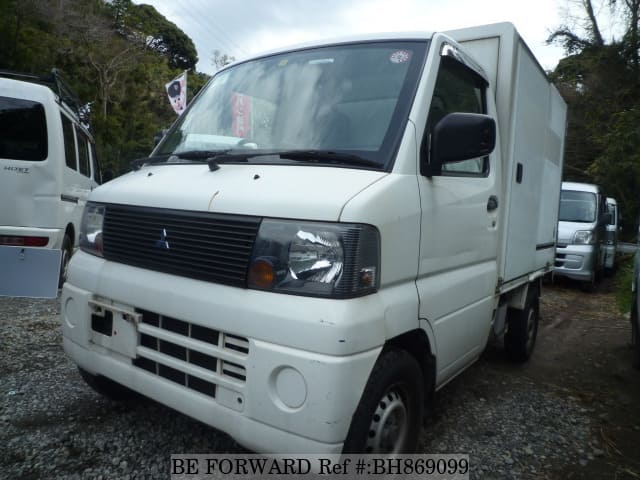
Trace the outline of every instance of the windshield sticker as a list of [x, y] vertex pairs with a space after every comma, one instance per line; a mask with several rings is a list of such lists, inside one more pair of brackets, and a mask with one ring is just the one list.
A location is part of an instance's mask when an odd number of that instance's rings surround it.
[[334, 63], [334, 59], [332, 58], [325, 58], [321, 59], [317, 59], [309, 60], [308, 64], [310, 65], [321, 64], [330, 64]]
[[289, 60], [287, 59], [282, 59], [278, 64], [278, 66], [283, 67], [287, 65]]
[[410, 58], [411, 55], [409, 51], [403, 50], [399, 50], [394, 52], [393, 52], [390, 57], [390, 61], [393, 63], [398, 64], [406, 63]]

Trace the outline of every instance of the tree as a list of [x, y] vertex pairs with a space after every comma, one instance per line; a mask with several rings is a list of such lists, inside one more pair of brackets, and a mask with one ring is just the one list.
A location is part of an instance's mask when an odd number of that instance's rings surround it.
[[[548, 41], [561, 43], [569, 55], [561, 60], [551, 76], [569, 106], [568, 125], [565, 154], [565, 176], [567, 180], [585, 181], [599, 184], [621, 203], [621, 209], [634, 219], [640, 212], [640, 137], [640, 86], [639, 65], [640, 46], [638, 39], [640, 0], [608, 0], [607, 5], [610, 13], [624, 25], [624, 33], [620, 39], [605, 41], [600, 28], [597, 13], [591, 0], [580, 0], [577, 4], [580, 13], [579, 20], [572, 25], [564, 24], [551, 34]], [[628, 227], [629, 233], [636, 230]]]
[[220, 51], [217, 49], [213, 51], [212, 65], [218, 70], [227, 65], [234, 62], [236, 58]]
[[191, 39], [174, 24], [168, 20], [149, 5], [135, 5], [129, 0], [120, 0], [111, 7], [115, 16], [114, 20], [122, 23], [121, 32], [133, 39], [138, 39], [149, 49], [167, 57], [170, 68], [189, 69], [194, 69], [198, 61], [197, 51]]

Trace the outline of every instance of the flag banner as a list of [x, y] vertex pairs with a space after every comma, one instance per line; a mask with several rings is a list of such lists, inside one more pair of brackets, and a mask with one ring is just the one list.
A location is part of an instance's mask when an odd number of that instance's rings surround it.
[[186, 71], [165, 85], [169, 100], [176, 114], [181, 115], [185, 110], [187, 103], [187, 73]]

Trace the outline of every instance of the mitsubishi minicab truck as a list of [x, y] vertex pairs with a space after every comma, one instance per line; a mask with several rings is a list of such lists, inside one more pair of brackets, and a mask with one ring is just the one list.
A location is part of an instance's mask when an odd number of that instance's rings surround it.
[[68, 261], [78, 243], [81, 218], [88, 193], [99, 184], [100, 175], [92, 136], [81, 121], [75, 96], [54, 70], [49, 78], [0, 70], [0, 199], [2, 203], [0, 212], [0, 295], [55, 297], [66, 276]]
[[611, 216], [607, 209], [606, 197], [602, 192], [599, 186], [590, 184], [570, 182], [562, 182], [558, 230], [558, 241], [554, 272], [554, 276], [562, 276], [583, 282], [586, 287], [592, 288], [599, 277], [604, 273], [606, 262], [607, 225]]
[[505, 23], [440, 33], [381, 34], [305, 45], [258, 56], [220, 69], [149, 156], [134, 162], [131, 172], [91, 192], [81, 228], [80, 251], [72, 259], [61, 299], [64, 347], [89, 385], [113, 399], [139, 392], [231, 435], [247, 449], [267, 453], [412, 452], [416, 447], [427, 398], [476, 361], [491, 337], [503, 338], [507, 355], [517, 362], [530, 357], [536, 340], [541, 277], [553, 269], [567, 106], [511, 24]]

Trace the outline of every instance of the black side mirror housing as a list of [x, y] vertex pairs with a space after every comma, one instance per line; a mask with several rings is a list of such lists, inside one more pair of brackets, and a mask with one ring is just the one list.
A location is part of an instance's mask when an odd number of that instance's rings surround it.
[[431, 140], [431, 146], [428, 164], [422, 166], [422, 174], [428, 176], [439, 176], [442, 172], [442, 164], [451, 163], [489, 155], [495, 149], [496, 135], [496, 124], [494, 119], [487, 115], [470, 113], [450, 113], [443, 118], [435, 125]]
[[606, 212], [600, 215], [599, 223], [607, 225], [611, 224], [612, 220], [612, 216], [610, 212]]

